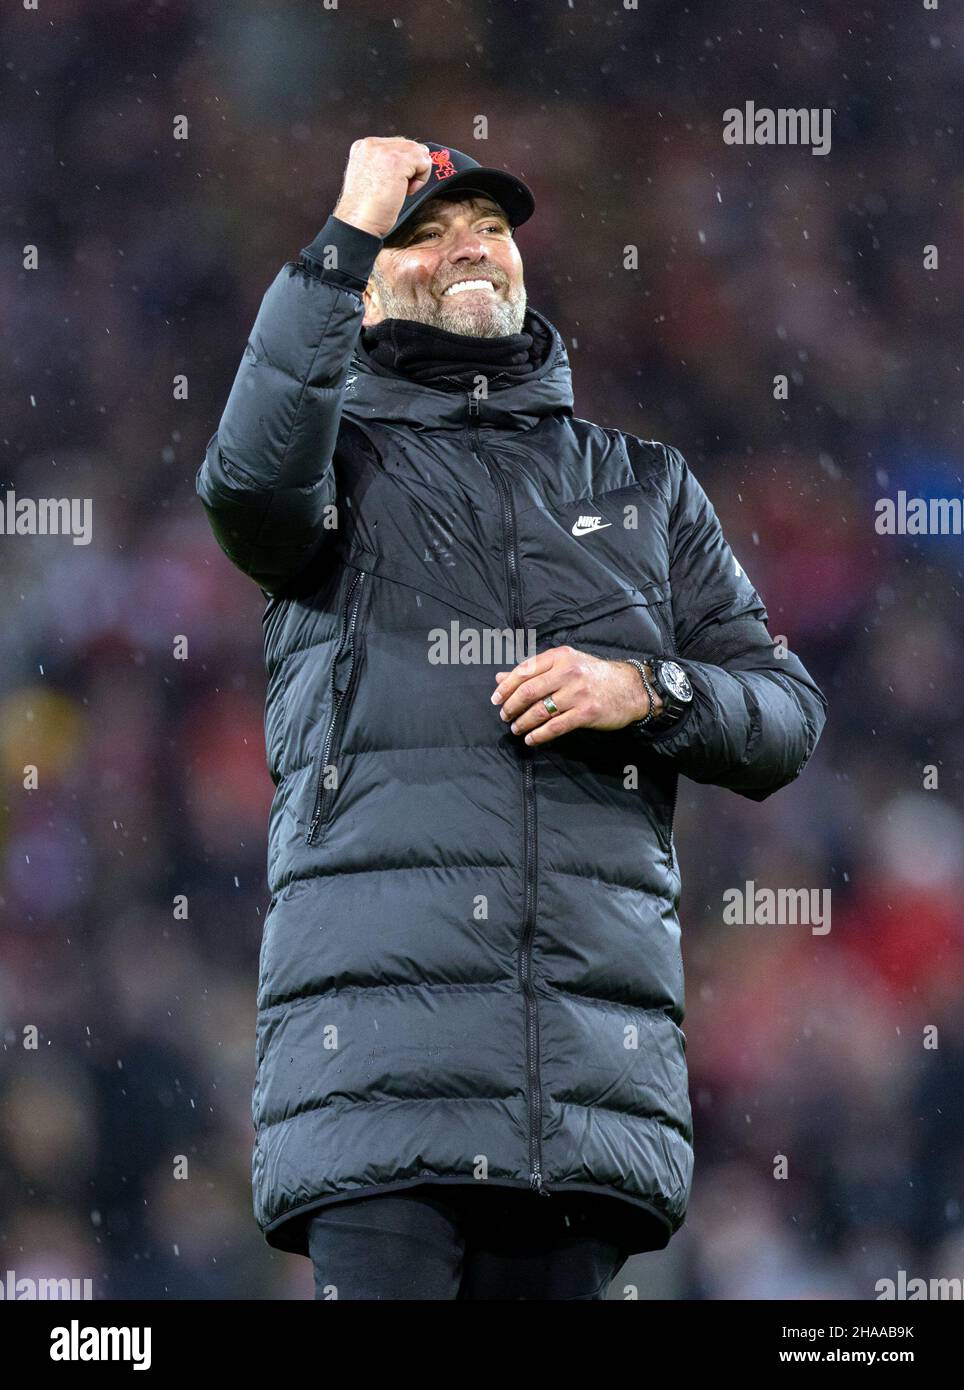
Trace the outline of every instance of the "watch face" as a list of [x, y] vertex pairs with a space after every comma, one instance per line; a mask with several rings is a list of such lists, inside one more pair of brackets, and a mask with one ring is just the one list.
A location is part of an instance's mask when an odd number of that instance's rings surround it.
[[686, 702], [690, 701], [693, 693], [691, 684], [685, 672], [676, 662], [666, 661], [660, 664], [659, 675], [662, 682], [671, 693], [679, 700]]

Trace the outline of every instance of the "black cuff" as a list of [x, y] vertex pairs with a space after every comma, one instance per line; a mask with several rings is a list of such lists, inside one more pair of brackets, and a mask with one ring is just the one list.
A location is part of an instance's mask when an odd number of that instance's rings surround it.
[[668, 739], [683, 727], [691, 716], [695, 701], [695, 697], [678, 717], [667, 723], [660, 719], [655, 719], [642, 727], [638, 727], [634, 724], [628, 726], [633, 734], [642, 741], [648, 744], [656, 743]]
[[[359, 292], [366, 287], [375, 260], [383, 244], [383, 239], [343, 221], [332, 214], [314, 240], [301, 251], [299, 262], [310, 273], [324, 280]], [[325, 265], [326, 251], [335, 248], [336, 266], [329, 267]]]

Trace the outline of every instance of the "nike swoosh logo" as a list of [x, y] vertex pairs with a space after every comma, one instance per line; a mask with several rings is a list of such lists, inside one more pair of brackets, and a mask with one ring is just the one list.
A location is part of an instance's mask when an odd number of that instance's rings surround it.
[[603, 523], [600, 517], [599, 521], [595, 520], [587, 524], [578, 521], [572, 525], [571, 532], [574, 536], [582, 536], [594, 531], [605, 528], [612, 525], [612, 523]]

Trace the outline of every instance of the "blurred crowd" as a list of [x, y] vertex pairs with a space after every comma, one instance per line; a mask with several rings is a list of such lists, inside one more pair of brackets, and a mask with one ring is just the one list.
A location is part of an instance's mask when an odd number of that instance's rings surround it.
[[[3, 616], [0, 639], [0, 1274], [93, 1277], [96, 1297], [311, 1298], [310, 1262], [269, 1249], [252, 1219], [250, 1181], [255, 1004], [271, 786], [263, 753], [262, 595], [219, 552], [193, 488], [265, 288], [332, 211], [351, 141], [369, 133], [444, 141], [528, 180], [538, 211], [518, 235], [530, 300], [558, 326], [569, 349], [579, 416], [679, 447], [710, 493], [737, 556], [768, 604], [771, 634], [784, 634], [829, 696], [830, 718], [816, 756], [799, 781], [762, 804], [681, 781], [677, 820], [696, 1176], [689, 1218], [665, 1251], [632, 1259], [617, 1281], [647, 1298], [873, 1298], [880, 1278], [964, 1276], [964, 966], [960, 575], [961, 537], [878, 535], [874, 502], [898, 494], [960, 498], [964, 175], [959, 154], [961, 14], [912, 6], [762, 3], [530, 6], [510, 0], [349, 4], [51, 1], [7, 17], [0, 131], [3, 460], [0, 494], [92, 499], [93, 542], [0, 534]], [[834, 110], [832, 151], [723, 144], [723, 110], [746, 103]], [[746, 883], [832, 890], [832, 928], [723, 924], [723, 893]]]

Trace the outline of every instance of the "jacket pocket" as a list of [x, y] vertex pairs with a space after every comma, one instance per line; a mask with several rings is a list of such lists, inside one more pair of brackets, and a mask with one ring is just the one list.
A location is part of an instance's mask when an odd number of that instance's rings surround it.
[[666, 643], [665, 651], [658, 654], [667, 656], [678, 657], [678, 651], [675, 638], [675, 620], [671, 600], [668, 598], [653, 605], [653, 611], [657, 626], [663, 635]]
[[623, 652], [634, 655], [641, 651], [652, 651], [657, 642], [661, 647], [665, 631], [663, 611], [668, 606], [668, 585], [654, 585], [641, 588], [625, 588], [563, 613], [558, 621], [539, 629], [539, 641], [549, 646], [568, 644], [586, 649], [597, 655], [616, 658]]
[[309, 845], [319, 844], [323, 839], [331, 817], [331, 812], [338, 788], [339, 772], [336, 760], [340, 750], [345, 726], [357, 683], [356, 638], [359, 606], [367, 572], [358, 569], [350, 582], [343, 606], [341, 636], [332, 667], [331, 680], [331, 713], [319, 753], [310, 818], [304, 841]]

